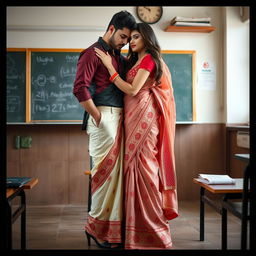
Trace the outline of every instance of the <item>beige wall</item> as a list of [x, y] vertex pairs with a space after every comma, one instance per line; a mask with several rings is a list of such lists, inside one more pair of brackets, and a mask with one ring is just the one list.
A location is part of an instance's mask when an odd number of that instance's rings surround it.
[[226, 97], [226, 123], [247, 123], [249, 120], [249, 71], [250, 73], [249, 64], [249, 60], [250, 56], [249, 49], [249, 40], [250, 34], [249, 25], [249, 21], [243, 22], [240, 16], [240, 9], [237, 7], [227, 7], [224, 18], [225, 20], [225, 27], [224, 50], [225, 54], [224, 57], [225, 61], [224, 68], [226, 76], [225, 79]]

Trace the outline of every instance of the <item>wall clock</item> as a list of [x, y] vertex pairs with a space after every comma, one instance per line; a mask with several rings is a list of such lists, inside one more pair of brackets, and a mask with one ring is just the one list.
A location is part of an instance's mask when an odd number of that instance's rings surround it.
[[163, 10], [162, 6], [137, 6], [137, 15], [139, 19], [143, 22], [150, 24], [153, 24], [159, 21], [162, 16], [163, 12]]

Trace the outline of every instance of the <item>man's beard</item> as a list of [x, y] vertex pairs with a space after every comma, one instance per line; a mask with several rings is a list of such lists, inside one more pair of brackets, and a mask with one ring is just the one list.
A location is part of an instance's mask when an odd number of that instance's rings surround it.
[[112, 35], [110, 39], [109, 40], [109, 44], [112, 49], [120, 50], [124, 45], [125, 44], [116, 44], [114, 39], [114, 35], [116, 34]]

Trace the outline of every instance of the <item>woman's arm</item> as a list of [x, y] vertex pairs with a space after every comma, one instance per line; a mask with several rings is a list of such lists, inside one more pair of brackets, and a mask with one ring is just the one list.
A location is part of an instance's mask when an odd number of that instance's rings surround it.
[[[135, 96], [143, 86], [150, 74], [150, 72], [144, 69], [139, 69], [132, 83], [133, 84], [128, 83], [125, 81], [119, 76], [115, 78], [113, 83], [121, 90], [125, 93], [132, 96]], [[117, 72], [112, 64], [112, 60], [108, 53], [107, 54], [97, 48], [95, 48], [96, 55], [101, 59], [104, 66], [108, 69], [110, 76], [111, 76]]]

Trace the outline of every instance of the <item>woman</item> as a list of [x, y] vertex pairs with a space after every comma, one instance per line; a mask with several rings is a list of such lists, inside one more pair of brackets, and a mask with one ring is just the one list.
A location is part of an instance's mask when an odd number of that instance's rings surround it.
[[151, 27], [145, 23], [138, 23], [136, 30], [132, 31], [128, 55], [129, 64], [126, 81], [122, 80], [112, 65], [109, 55], [95, 47], [96, 54], [102, 61], [110, 73], [110, 80], [121, 90], [126, 93], [124, 100], [125, 155], [124, 165], [125, 203], [125, 249], [163, 249], [172, 247], [172, 243], [168, 221], [178, 216], [177, 207], [176, 180], [174, 158], [174, 142], [176, 113], [170, 72], [161, 57], [161, 50], [154, 33]]

